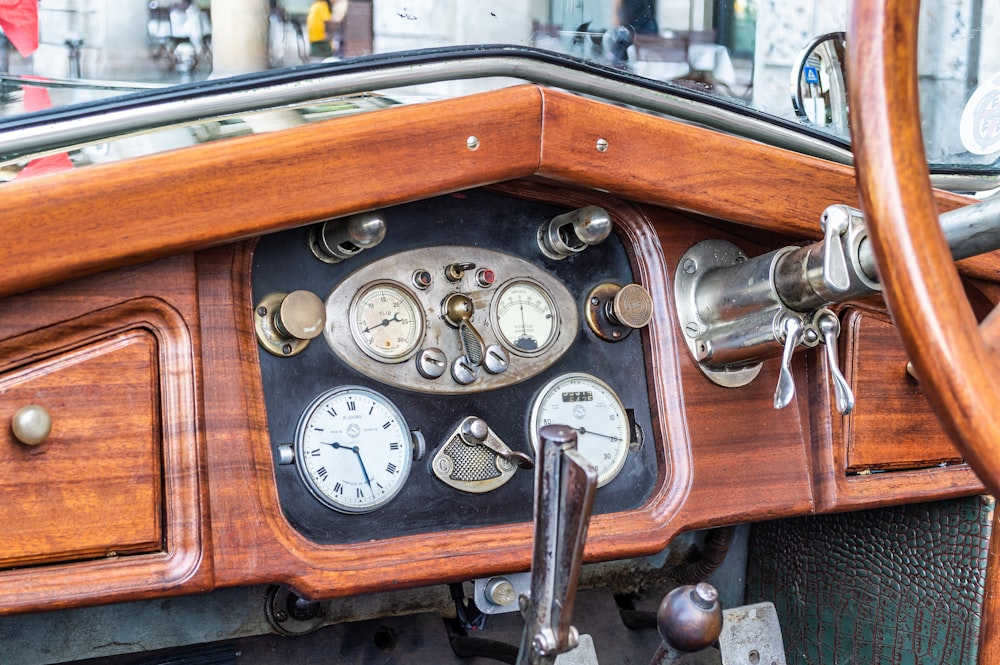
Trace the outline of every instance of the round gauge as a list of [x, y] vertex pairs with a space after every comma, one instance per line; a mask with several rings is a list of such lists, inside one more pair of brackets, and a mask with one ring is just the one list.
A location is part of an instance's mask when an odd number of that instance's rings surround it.
[[577, 449], [585, 458], [597, 467], [599, 488], [615, 478], [624, 466], [629, 449], [629, 421], [623, 404], [612, 388], [601, 380], [591, 375], [582, 373], [570, 373], [558, 377], [546, 385], [536, 398], [532, 408], [529, 426], [531, 440], [537, 455], [539, 446], [538, 430], [545, 425], [554, 424], [569, 426], [577, 432]]
[[295, 444], [295, 460], [301, 478], [316, 498], [329, 507], [345, 513], [363, 513], [372, 511], [386, 504], [402, 489], [411, 468], [413, 451], [410, 431], [398, 409], [384, 396], [374, 391], [359, 387], [342, 387], [324, 393], [315, 399], [302, 415], [297, 430]]
[[383, 281], [367, 285], [356, 294], [352, 302], [349, 315], [352, 336], [365, 354], [381, 362], [394, 363], [404, 361], [417, 350], [424, 333], [424, 319], [422, 310], [413, 295], [403, 286], [393, 282]]
[[556, 308], [551, 297], [542, 286], [532, 281], [524, 280], [517, 280], [506, 284], [499, 289], [494, 301], [493, 316], [497, 335], [502, 344], [514, 353], [528, 356], [538, 354], [547, 348], [557, 336], [559, 324]]

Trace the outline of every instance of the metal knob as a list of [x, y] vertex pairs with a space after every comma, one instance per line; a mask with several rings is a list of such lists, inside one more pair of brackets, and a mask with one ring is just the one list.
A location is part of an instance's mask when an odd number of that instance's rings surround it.
[[256, 335], [262, 347], [274, 355], [289, 357], [296, 355], [305, 349], [310, 340], [320, 335], [325, 327], [326, 315], [324, 303], [314, 294], [305, 290], [298, 290], [287, 294], [280, 292], [271, 293], [260, 300], [254, 311], [254, 323]]
[[582, 251], [587, 247], [601, 243], [610, 235], [612, 224], [609, 214], [602, 208], [597, 206], [587, 206], [558, 216], [539, 227], [537, 238], [539, 246], [544, 255], [552, 259], [560, 260]]
[[704, 582], [696, 585], [686, 585], [672, 590], [661, 602], [657, 615], [658, 630], [666, 646], [681, 652], [694, 652], [709, 647], [717, 641], [722, 630], [723, 619], [721, 606], [718, 601], [718, 592], [712, 585]]
[[322, 333], [326, 318], [324, 302], [308, 290], [298, 290], [290, 293], [283, 299], [274, 314], [274, 325], [278, 332], [291, 339], [307, 340], [315, 338]]
[[314, 226], [310, 234], [310, 248], [315, 256], [326, 263], [338, 263], [359, 253], [364, 249], [376, 246], [383, 240], [386, 232], [386, 221], [380, 212], [368, 212], [325, 222], [320, 225]]
[[12, 418], [11, 429], [16, 439], [24, 445], [35, 446], [42, 444], [50, 434], [52, 426], [51, 416], [44, 407], [32, 404], [24, 406], [17, 410]]
[[461, 437], [466, 444], [473, 445], [479, 445], [485, 442], [489, 434], [489, 429], [485, 420], [478, 417], [468, 417], [461, 423]]
[[651, 295], [646, 289], [637, 284], [627, 284], [620, 289], [609, 302], [609, 318], [623, 325], [633, 329], [643, 328], [649, 324], [652, 318], [653, 308]]
[[484, 339], [470, 322], [475, 311], [475, 306], [472, 300], [464, 294], [454, 293], [447, 297], [444, 302], [442, 308], [445, 320], [451, 325], [458, 328], [465, 358], [471, 366], [477, 368], [482, 364], [486, 346]]

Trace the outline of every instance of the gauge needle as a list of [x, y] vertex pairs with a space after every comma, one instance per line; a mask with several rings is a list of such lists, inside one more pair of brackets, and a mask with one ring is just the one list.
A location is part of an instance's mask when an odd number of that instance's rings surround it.
[[366, 483], [374, 495], [374, 490], [372, 487], [371, 479], [367, 473], [364, 463], [360, 454], [359, 446], [348, 447], [343, 445], [338, 442], [329, 443], [325, 442], [318, 442], [322, 445], [329, 445], [335, 449], [343, 449], [354, 453], [358, 460]]
[[589, 434], [595, 436], [605, 438], [614, 441], [620, 441], [620, 437], [600, 433], [596, 432], [590, 431], [583, 427], [575, 427], [570, 429], [577, 431], [581, 435]]
[[399, 313], [395, 312], [392, 319], [383, 319], [380, 323], [373, 326], [367, 326], [362, 332], [366, 333], [369, 332], [375, 328], [387, 326], [390, 323], [395, 321], [404, 322], [403, 320], [399, 318]]
[[356, 455], [362, 471], [365, 480], [370, 489], [374, 495], [374, 490], [369, 476], [367, 473], [363, 460], [360, 454], [359, 446], [355, 446], [350, 448]]

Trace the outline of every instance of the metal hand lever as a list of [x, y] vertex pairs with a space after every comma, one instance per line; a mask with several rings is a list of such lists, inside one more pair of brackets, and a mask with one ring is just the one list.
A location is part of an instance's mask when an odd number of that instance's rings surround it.
[[784, 336], [784, 346], [778, 384], [774, 396], [774, 409], [781, 409], [788, 405], [794, 397], [795, 391], [794, 380], [790, 366], [795, 348], [802, 342], [804, 334], [804, 327], [801, 321], [793, 316], [789, 316], [783, 321], [782, 328]]
[[841, 329], [838, 317], [831, 310], [823, 309], [818, 312], [815, 321], [823, 339], [826, 350], [828, 364], [832, 379], [835, 399], [836, 410], [843, 415], [847, 415], [853, 410], [855, 403], [855, 397], [848, 383], [839, 368], [839, 363], [837, 341]]
[[516, 665], [553, 665], [558, 654], [571, 650], [578, 644], [578, 632], [570, 625], [582, 560], [583, 549], [597, 485], [597, 472], [595, 467], [578, 453], [576, 432], [567, 426], [549, 425], [541, 429], [539, 459], [536, 469], [535, 501], [534, 505], [535, 525], [530, 597], [524, 595], [518, 600], [526, 622]]
[[473, 367], [479, 367], [483, 361], [486, 346], [482, 337], [472, 324], [471, 320], [475, 307], [471, 299], [463, 294], [456, 293], [449, 296], [443, 304], [443, 312], [445, 320], [452, 325], [458, 328], [465, 357]]
[[846, 208], [842, 206], [832, 206], [823, 213], [821, 222], [824, 232], [823, 259], [823, 278], [828, 288], [834, 292], [845, 292], [851, 287], [851, 278], [845, 251], [841, 237], [848, 229], [850, 222], [849, 214]]
[[467, 445], [481, 445], [494, 452], [502, 458], [523, 469], [532, 469], [535, 462], [527, 455], [521, 452], [512, 450], [502, 441], [489, 435], [489, 427], [484, 419], [470, 415], [462, 423], [460, 427], [460, 436]]

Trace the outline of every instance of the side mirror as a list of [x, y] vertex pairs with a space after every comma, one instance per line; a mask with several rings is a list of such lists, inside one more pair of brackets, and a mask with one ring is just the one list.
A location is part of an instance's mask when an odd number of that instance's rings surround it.
[[846, 59], [846, 32], [833, 32], [815, 37], [800, 53], [792, 69], [791, 84], [791, 101], [796, 115], [799, 119], [846, 137], [849, 132], [849, 108], [846, 81], [845, 63]]

